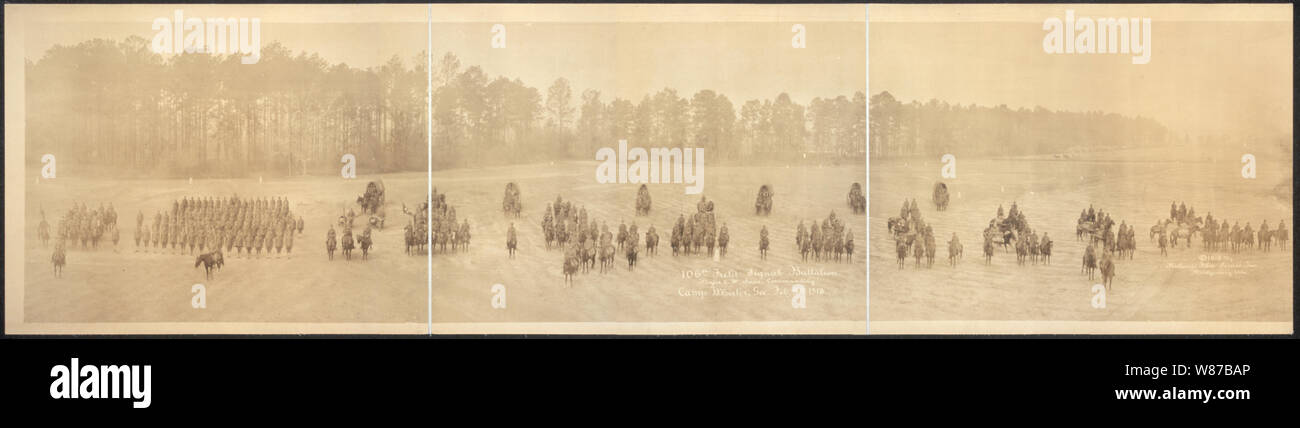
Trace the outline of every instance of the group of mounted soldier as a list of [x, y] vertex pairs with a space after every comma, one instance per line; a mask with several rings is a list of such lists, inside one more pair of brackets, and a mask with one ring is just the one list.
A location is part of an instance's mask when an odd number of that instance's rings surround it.
[[[541, 224], [547, 249], [558, 248], [564, 252], [562, 270], [567, 285], [572, 283], [574, 275], [594, 269], [599, 261], [602, 274], [611, 268], [618, 253], [622, 253], [630, 271], [634, 269], [641, 254], [656, 255], [660, 237], [653, 224], [642, 234], [634, 220], [630, 226], [621, 221], [616, 233], [604, 222], [589, 218], [587, 210], [557, 195], [556, 200], [545, 207]], [[731, 239], [726, 223], [719, 224], [714, 211], [714, 203], [702, 195], [692, 215], [680, 214], [669, 234], [673, 255], [698, 254], [725, 257]], [[852, 233], [833, 212], [819, 225], [815, 220], [812, 230], [800, 223], [796, 238], [798, 249], [803, 252], [805, 260], [810, 256], [818, 260], [840, 260], [846, 252], [851, 262], [854, 244]], [[506, 216], [518, 216], [519, 193], [517, 184], [508, 183], [503, 201], [503, 211]], [[755, 205], [756, 216], [770, 214], [773, 193], [769, 185], [760, 188]], [[648, 215], [652, 206], [648, 186], [638, 188], [634, 213], [638, 216]], [[859, 184], [855, 183], [850, 190], [848, 202], [856, 213], [865, 213], [865, 197]], [[512, 221], [506, 232], [506, 248], [511, 259], [517, 254], [519, 240], [516, 226]], [[765, 225], [760, 232], [759, 241], [760, 258], [765, 258], [771, 242]]]
[[[357, 247], [361, 247], [363, 260], [368, 259], [368, 253], [373, 244], [372, 230], [374, 226], [371, 223], [366, 225], [363, 232], [359, 236], [354, 237], [352, 220], [355, 216], [350, 214], [341, 217], [340, 225], [344, 230], [341, 241], [342, 247], [342, 252], [345, 259], [350, 260], [352, 251]], [[339, 241], [335, 227], [332, 224], [326, 235], [326, 249], [330, 260], [333, 260], [334, 253], [338, 247]]]
[[1100, 269], [1104, 285], [1108, 290], [1116, 273], [1115, 256], [1132, 258], [1136, 250], [1135, 229], [1121, 220], [1117, 227], [1112, 215], [1090, 205], [1086, 210], [1082, 210], [1076, 224], [1076, 239], [1087, 242], [1081, 263], [1081, 274], [1086, 272], [1090, 280], [1094, 278], [1096, 271]]
[[[889, 218], [888, 225], [889, 230], [893, 235], [898, 258], [898, 265], [901, 270], [905, 267], [906, 258], [910, 254], [914, 256], [916, 261], [915, 266], [919, 269], [923, 263], [927, 267], [932, 266], [937, 247], [932, 227], [925, 222], [915, 199], [905, 200], [900, 209], [900, 216]], [[954, 232], [953, 239], [949, 241], [950, 253], [950, 262], [955, 264], [956, 258], [960, 256], [960, 244]]]
[[[98, 249], [100, 241], [104, 239], [111, 240], [115, 248], [118, 243], [120, 236], [117, 226], [117, 214], [111, 203], [106, 207], [102, 204], [97, 208], [91, 210], [83, 203], [74, 205], [59, 219], [56, 231], [56, 248], [62, 246], [66, 250], [65, 242], [79, 245], [79, 249]], [[46, 219], [44, 210], [41, 210], [41, 221], [37, 228], [38, 236], [43, 246], [47, 246], [51, 238], [50, 226]]]
[[[720, 258], [725, 256], [730, 237], [725, 222], [719, 230], [714, 210], [714, 203], [702, 196], [696, 205], [697, 211], [690, 217], [681, 214], [674, 225], [670, 238], [670, 244], [674, 256], [681, 254], [702, 254], [706, 256], [713, 254], [716, 247]], [[765, 255], [766, 247], [760, 237], [760, 255]]]
[[1258, 229], [1253, 228], [1248, 220], [1243, 228], [1240, 221], [1233, 221], [1230, 226], [1228, 219], [1215, 219], [1211, 212], [1202, 218], [1196, 216], [1193, 208], [1188, 209], [1184, 203], [1171, 203], [1169, 218], [1160, 220], [1152, 226], [1150, 235], [1152, 240], [1158, 240], [1162, 255], [1167, 254], [1166, 247], [1177, 247], [1179, 242], [1183, 242], [1186, 247], [1190, 247], [1193, 236], [1199, 232], [1203, 241], [1203, 248], [1208, 251], [1228, 251], [1237, 252], [1258, 250], [1270, 251], [1275, 243], [1285, 251], [1289, 235], [1285, 225], [1285, 220], [1280, 220], [1275, 228], [1270, 228], [1266, 219], [1260, 223]]
[[1122, 221], [1117, 226], [1110, 214], [1090, 206], [1087, 210], [1082, 210], [1076, 224], [1076, 238], [1080, 241], [1086, 241], [1090, 245], [1100, 246], [1105, 252], [1117, 254], [1121, 258], [1133, 258], [1136, 249], [1135, 228]]
[[842, 256], [847, 253], [847, 261], [851, 263], [854, 247], [853, 235], [850, 229], [846, 228], [843, 223], [832, 210], [828, 217], [820, 224], [814, 219], [810, 228], [806, 228], [802, 221], [797, 225], [795, 242], [803, 260], [807, 261], [810, 256], [815, 260], [822, 261], [840, 261]]
[[1004, 212], [1003, 207], [999, 205], [996, 217], [990, 220], [989, 224], [983, 232], [983, 247], [986, 264], [990, 263], [995, 245], [1000, 245], [1006, 251], [1014, 247], [1017, 257], [1017, 263], [1022, 265], [1028, 263], [1036, 264], [1040, 262], [1050, 264], [1051, 254], [1053, 243], [1045, 231], [1041, 236], [1030, 226], [1024, 211], [1013, 202], [1009, 210]]
[[[67, 260], [67, 252], [68, 248], [98, 249], [101, 239], [110, 239], [115, 249], [120, 239], [120, 234], [117, 224], [117, 214], [111, 203], [106, 207], [102, 205], [92, 210], [83, 203], [79, 205], [75, 204], [60, 218], [54, 235], [55, 243], [51, 258], [55, 277], [61, 277]], [[51, 239], [51, 227], [42, 208], [40, 222], [37, 228], [37, 234], [42, 246], [48, 246]]]
[[[565, 251], [562, 268], [567, 284], [571, 284], [574, 275], [580, 271], [587, 272], [596, 267], [598, 260], [602, 274], [612, 268], [617, 251], [622, 251], [630, 270], [635, 268], [640, 252], [641, 235], [635, 221], [630, 226], [621, 222], [616, 236], [607, 224], [589, 218], [585, 207], [574, 208], [572, 203], [557, 196], [556, 201], [546, 207], [542, 223], [548, 249], [557, 246]], [[645, 252], [649, 255], [656, 255], [659, 236], [652, 224], [645, 233]], [[507, 248], [513, 253], [517, 242], [515, 229], [512, 223], [507, 233]]]
[[464, 219], [458, 226], [455, 208], [446, 203], [446, 193], [439, 193], [435, 187], [432, 196], [432, 209], [428, 209], [428, 204], [421, 203], [418, 212], [408, 212], [404, 205], [402, 210], [413, 218], [406, 227], [407, 245], [407, 253], [420, 252], [424, 249], [427, 235], [430, 231], [430, 214], [432, 231], [432, 249], [436, 248], [446, 254], [450, 243], [452, 251], [467, 251], [470, 243], [471, 234], [468, 219]]

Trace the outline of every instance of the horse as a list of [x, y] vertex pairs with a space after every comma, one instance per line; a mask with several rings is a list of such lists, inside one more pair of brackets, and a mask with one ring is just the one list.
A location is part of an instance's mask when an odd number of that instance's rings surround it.
[[63, 271], [66, 264], [66, 252], [61, 242], [56, 247], [51, 257], [55, 277], [60, 279], [63, 275]]
[[847, 239], [844, 244], [844, 247], [847, 258], [847, 262], [853, 263], [854, 240], [850, 239]]
[[937, 246], [934, 239], [932, 235], [927, 235], [925, 242], [926, 259], [927, 263], [927, 267], [932, 267], [936, 252], [936, 248]]
[[1009, 230], [1004, 232], [1002, 238], [1002, 242], [998, 245], [1003, 246], [1004, 252], [1008, 252], [1012, 248], [1013, 242], [1018, 240], [1014, 231], [1015, 230]]
[[912, 244], [913, 249], [913, 253], [915, 260], [915, 266], [918, 270], [921, 266], [921, 262], [925, 254], [924, 241], [922, 240], [917, 240]]
[[1188, 246], [1190, 248], [1192, 240], [1192, 235], [1198, 231], [1197, 225], [1191, 225], [1179, 226], [1172, 234], [1172, 246], [1177, 248], [1177, 242], [1184, 239]]
[[905, 220], [899, 217], [890, 217], [888, 220], [888, 230], [891, 234], [897, 230], [903, 230], [905, 225]]
[[900, 271], [905, 268], [905, 262], [908, 252], [908, 244], [901, 240], [896, 240], [896, 247], [898, 259], [897, 260]]
[[[41, 243], [42, 247], [46, 247], [50, 239], [49, 226], [47, 222], [43, 219], [40, 224], [38, 228], [38, 236]], [[139, 237], [138, 230], [136, 240], [138, 247]]]
[[516, 237], [514, 233], [510, 233], [507, 239], [506, 246], [510, 258], [514, 258], [517, 247], [517, 241]]
[[1127, 253], [1129, 260], [1133, 259], [1135, 253], [1136, 247], [1136, 239], [1131, 230], [1125, 235], [1122, 241], [1123, 251]]
[[333, 256], [337, 246], [336, 238], [333, 236], [328, 236], [326, 242], [327, 251], [329, 256], [329, 260], [333, 260]]
[[610, 268], [614, 267], [614, 245], [610, 245], [610, 243], [602, 243], [601, 248], [601, 273], [607, 272]]
[[950, 266], [955, 267], [959, 258], [962, 254], [963, 248], [960, 242], [953, 241], [949, 241], [948, 249]]
[[579, 262], [576, 256], [569, 255], [565, 257], [562, 269], [564, 274], [566, 287], [568, 286], [572, 286], [574, 274], [578, 271], [579, 266]]
[[342, 252], [345, 257], [345, 259], [350, 260], [351, 251], [355, 248], [355, 243], [351, 233], [349, 231], [344, 233], [342, 240]]
[[651, 233], [647, 234], [646, 241], [646, 249], [647, 255], [654, 256], [657, 252], [657, 247], [659, 240], [658, 233]]
[[413, 248], [417, 246], [416, 239], [414, 231], [412, 226], [408, 224], [408, 225], [404, 227], [404, 237], [405, 247], [407, 255], [414, 255]]
[[1090, 280], [1093, 279], [1093, 275], [1097, 265], [1096, 251], [1094, 246], [1088, 245], [1084, 253], [1081, 269], [1081, 273], [1086, 271]]
[[1115, 273], [1115, 267], [1114, 263], [1111, 259], [1107, 258], [1101, 262], [1101, 272], [1103, 279], [1103, 284], [1109, 292]]
[[196, 258], [194, 267], [197, 268], [200, 264], [204, 264], [206, 279], [212, 279], [212, 271], [215, 269], [220, 269], [224, 264], [224, 260], [223, 255], [219, 249], [214, 251], [198, 255]]
[[550, 249], [555, 241], [555, 229], [553, 224], [549, 221], [543, 221], [543, 229], [545, 240], [546, 249]]
[[636, 245], [626, 245], [625, 256], [628, 263], [628, 270], [634, 270], [637, 260], [638, 250]]
[[597, 251], [594, 242], [590, 245], [584, 245], [580, 261], [584, 272], [587, 272], [596, 265]]
[[600, 248], [601, 253], [600, 258], [601, 273], [605, 273], [610, 268], [612, 268], [615, 256], [615, 249], [613, 245], [606, 244], [602, 244]]
[[363, 253], [362, 260], [368, 260], [368, 252], [372, 244], [371, 238], [369, 234], [363, 234], [358, 240], [361, 249]]
[[1028, 256], [1028, 244], [1026, 240], [1017, 240], [1015, 247], [1017, 258], [1017, 263], [1023, 266]]

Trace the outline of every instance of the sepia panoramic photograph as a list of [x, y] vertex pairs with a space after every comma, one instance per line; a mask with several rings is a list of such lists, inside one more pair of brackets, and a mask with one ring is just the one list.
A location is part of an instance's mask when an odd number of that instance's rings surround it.
[[1292, 250], [1288, 248], [1293, 226], [1292, 5], [1169, 5], [884, 5], [870, 7], [870, 160], [871, 332], [882, 333], [1292, 333]]
[[415, 232], [426, 228], [428, 192], [427, 7], [404, 6], [6, 5], [6, 247], [7, 331], [41, 333], [78, 332], [100, 333], [427, 332], [427, 249]]
[[738, 333], [864, 333], [866, 317], [866, 46], [865, 7], [861, 5], [562, 5], [498, 5], [478, 7], [473, 20], [439, 22], [449, 14], [434, 6], [432, 220], [433, 332]]

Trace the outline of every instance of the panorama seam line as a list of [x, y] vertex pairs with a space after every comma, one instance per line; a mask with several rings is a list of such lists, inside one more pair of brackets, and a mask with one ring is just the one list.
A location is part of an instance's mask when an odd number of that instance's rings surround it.
[[[426, 198], [426, 207], [432, 209], [432, 87], [432, 14], [433, 4], [427, 4], [426, 27], [426, 113], [427, 117], [426, 124], [427, 157]], [[432, 272], [432, 246], [431, 244], [427, 255], [427, 300], [426, 313], [427, 317], [426, 334], [432, 337], [432, 287], [433, 283]], [[431, 242], [432, 227], [426, 227], [426, 242]]]
[[[871, 217], [870, 202], [870, 125], [866, 127], [865, 153], [864, 160], [866, 165], [864, 190], [865, 196], [865, 210], [864, 233], [864, 253], [866, 276], [865, 288], [866, 302], [866, 313], [864, 321], [865, 326], [864, 334], [870, 335], [871, 291], [870, 281], [871, 277], [870, 269], [871, 251], [871, 234], [870, 221]], [[870, 117], [870, 98], [871, 94], [870, 85], [870, 39], [869, 35], [870, 25], [870, 5], [864, 5], [864, 82], [867, 101], [865, 120], [869, 125]]]

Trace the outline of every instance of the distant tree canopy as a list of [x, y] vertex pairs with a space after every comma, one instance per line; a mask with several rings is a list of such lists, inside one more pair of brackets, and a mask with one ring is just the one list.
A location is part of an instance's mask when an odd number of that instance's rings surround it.
[[945, 102], [932, 99], [924, 104], [918, 101], [902, 104], [887, 91], [872, 95], [870, 102], [870, 151], [873, 158], [954, 154], [1005, 156], [1032, 154], [1061, 153], [1082, 150], [1165, 143], [1172, 137], [1163, 125], [1151, 118], [1123, 116], [1113, 113], [1052, 111], [1041, 107], [1013, 110], [1004, 105], [993, 107], [951, 105]]
[[555, 79], [544, 91], [504, 77], [489, 79], [477, 65], [463, 69], [456, 55], [448, 53], [434, 65], [435, 73], [433, 144], [435, 169], [477, 165], [524, 163], [560, 159], [592, 159], [599, 148], [616, 146], [619, 139], [626, 139], [632, 147], [704, 147], [709, 160], [754, 160], [756, 156], [784, 160], [805, 153], [816, 153], [826, 157], [864, 156], [866, 135], [866, 95], [861, 91], [832, 99], [815, 98], [807, 107], [795, 103], [783, 92], [773, 100], [750, 100], [738, 109], [728, 97], [710, 90], [702, 90], [687, 98], [670, 87], [644, 96], [637, 102], [620, 98], [605, 101], [600, 91], [589, 89], [579, 92], [564, 78]]
[[29, 153], [56, 153], [62, 167], [77, 165], [91, 169], [109, 167], [142, 175], [189, 176], [243, 176], [255, 174], [337, 173], [343, 153], [354, 153], [362, 167], [374, 171], [425, 170], [427, 157], [426, 53], [418, 53], [406, 63], [396, 55], [381, 66], [363, 69], [328, 62], [315, 54], [294, 54], [276, 42], [263, 47], [258, 64], [242, 65], [238, 55], [185, 54], [166, 58], [151, 51], [148, 40], [133, 36], [121, 41], [94, 39], [71, 46], [53, 46], [38, 61], [26, 63], [27, 144]]
[[[355, 155], [363, 172], [417, 171], [426, 169], [431, 127], [433, 169], [563, 159], [593, 159], [598, 148], [615, 146], [620, 138], [640, 147], [698, 147], [706, 149], [710, 160], [790, 159], [811, 153], [823, 157], [850, 158], [864, 154], [867, 100], [863, 91], [799, 105], [783, 92], [769, 100], [750, 100], [737, 107], [726, 95], [704, 89], [687, 98], [670, 87], [645, 96], [638, 102], [618, 98], [606, 101], [598, 90], [575, 90], [567, 79], [557, 78], [544, 91], [504, 77], [491, 78], [477, 66], [465, 67], [453, 53], [445, 53], [428, 71], [425, 51], [407, 60], [395, 55], [383, 65], [361, 69], [329, 62], [315, 53], [293, 53], [279, 42], [263, 46], [259, 63], [244, 66], [237, 55], [184, 54], [167, 57], [151, 52], [149, 40], [135, 36], [120, 41], [96, 39], [70, 46], [56, 45], [26, 65], [27, 152], [57, 154], [61, 166], [85, 171], [112, 170], [134, 175], [215, 177], [337, 173], [343, 153]], [[426, 94], [431, 94], [432, 112], [426, 108]]]

